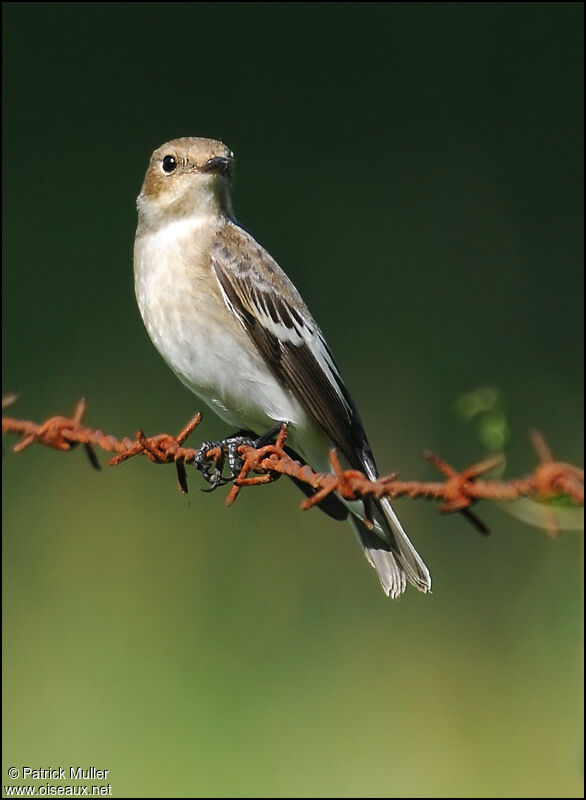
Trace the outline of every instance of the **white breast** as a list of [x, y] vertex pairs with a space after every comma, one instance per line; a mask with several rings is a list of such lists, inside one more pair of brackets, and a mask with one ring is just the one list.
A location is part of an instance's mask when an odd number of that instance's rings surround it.
[[264, 432], [276, 422], [289, 421], [304, 429], [311, 424], [306, 414], [292, 394], [278, 383], [240, 323], [227, 308], [209, 264], [208, 254], [214, 230], [208, 219], [199, 217], [173, 221], [158, 230], [138, 233], [135, 244], [135, 290], [141, 315], [151, 339], [165, 360], [182, 381], [232, 425]]

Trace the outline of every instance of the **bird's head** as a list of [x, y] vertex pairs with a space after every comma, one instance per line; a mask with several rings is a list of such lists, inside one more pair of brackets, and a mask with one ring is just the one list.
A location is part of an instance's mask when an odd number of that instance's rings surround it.
[[234, 158], [233, 154], [226, 145], [216, 140], [192, 137], [185, 137], [168, 142], [155, 150], [151, 158], [137, 203], [140, 219], [147, 224], [163, 219], [176, 219], [187, 216], [202, 216], [222, 214], [231, 214], [231, 181]]

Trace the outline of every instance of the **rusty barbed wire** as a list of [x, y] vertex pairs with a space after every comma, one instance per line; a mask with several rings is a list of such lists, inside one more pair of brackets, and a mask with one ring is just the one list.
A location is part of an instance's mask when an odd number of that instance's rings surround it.
[[[503, 461], [497, 457], [488, 459], [458, 471], [432, 452], [425, 455], [444, 477], [442, 481], [402, 481], [394, 473], [371, 482], [361, 471], [343, 469], [335, 449], [330, 452], [331, 473], [323, 474], [299, 463], [284, 450], [288, 429], [283, 425], [274, 443], [257, 448], [247, 445], [237, 447], [243, 463], [226, 498], [226, 505], [233, 504], [242, 488], [272, 482], [281, 475], [287, 475], [310, 486], [315, 492], [301, 503], [301, 509], [310, 509], [334, 491], [347, 501], [381, 496], [420, 498], [439, 502], [441, 512], [463, 512], [478, 525], [469, 508], [480, 499], [504, 502], [525, 498], [544, 501], [560, 497], [570, 498], [578, 505], [584, 504], [584, 471], [576, 466], [555, 460], [542, 434], [533, 431], [532, 440], [540, 461], [531, 474], [524, 478], [508, 480], [489, 480], [482, 477]], [[141, 454], [155, 464], [176, 464], [179, 486], [184, 493], [188, 490], [185, 465], [193, 462], [199, 449], [184, 446], [185, 442], [202, 421], [201, 413], [196, 414], [176, 436], [163, 433], [148, 437], [140, 429], [134, 439], [127, 437], [120, 438], [83, 426], [82, 419], [86, 407], [83, 399], [78, 402], [71, 417], [55, 416], [40, 423], [3, 416], [2, 431], [23, 437], [13, 448], [17, 453], [36, 443], [66, 452], [82, 443], [93, 467], [100, 470], [95, 447], [115, 454], [107, 464], [114, 466]], [[206, 450], [204, 458], [221, 465], [226, 454], [220, 446]], [[14, 402], [16, 397], [12, 395], [2, 400], [3, 409]]]

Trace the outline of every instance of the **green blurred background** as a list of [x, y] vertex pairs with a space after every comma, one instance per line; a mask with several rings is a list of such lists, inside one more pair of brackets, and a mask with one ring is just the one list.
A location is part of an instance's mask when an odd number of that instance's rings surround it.
[[[382, 470], [432, 479], [420, 451], [431, 447], [460, 468], [486, 455], [474, 422], [464, 423], [453, 410], [458, 397], [480, 385], [498, 389], [509, 429], [507, 475], [523, 474], [534, 462], [527, 430], [541, 427], [560, 459], [582, 463], [582, 178], [583, 4], [574, 3], [409, 4], [331, 3], [4, 3], [4, 84], [3, 389], [21, 393], [14, 415], [35, 419], [69, 411], [82, 394], [88, 401], [87, 423], [113, 433], [177, 431], [199, 405], [162, 362], [143, 329], [133, 294], [132, 261], [136, 198], [151, 150], [172, 137], [200, 135], [223, 139], [237, 154], [236, 213], [292, 276], [325, 331], [363, 416]], [[484, 540], [460, 517], [443, 517], [424, 502], [400, 501], [396, 507], [434, 575], [432, 596], [409, 591], [398, 603], [385, 598], [349, 530], [314, 512], [297, 511], [301, 496], [287, 483], [248, 491], [227, 511], [220, 491], [207, 497], [194, 476], [188, 498], [178, 494], [173, 470], [137, 461], [96, 474], [81, 450], [67, 455], [35, 448], [15, 457], [4, 439], [4, 785], [8, 766], [92, 766], [108, 769], [114, 797], [287, 796], [573, 797], [582, 795], [582, 534], [570, 531], [554, 541], [490, 504], [480, 509], [494, 536]], [[227, 433], [209, 412], [195, 441]]]

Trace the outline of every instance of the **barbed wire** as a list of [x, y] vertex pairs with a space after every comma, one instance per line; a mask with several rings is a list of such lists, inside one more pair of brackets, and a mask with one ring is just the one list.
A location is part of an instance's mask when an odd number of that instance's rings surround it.
[[[236, 449], [240, 458], [239, 469], [226, 499], [227, 506], [233, 504], [242, 488], [272, 482], [282, 475], [286, 475], [308, 486], [313, 493], [302, 502], [302, 510], [318, 504], [333, 492], [348, 501], [385, 496], [391, 498], [405, 497], [422, 498], [440, 503], [441, 512], [462, 512], [484, 532], [482, 524], [469, 509], [480, 499], [503, 502], [527, 498], [546, 502], [561, 497], [571, 498], [578, 506], [584, 504], [584, 471], [576, 466], [555, 460], [543, 436], [534, 430], [531, 437], [540, 462], [527, 477], [508, 480], [490, 480], [482, 477], [502, 463], [502, 457], [490, 458], [458, 471], [434, 453], [427, 453], [426, 457], [444, 477], [441, 481], [403, 481], [394, 473], [372, 481], [358, 470], [343, 469], [335, 449], [330, 452], [331, 474], [320, 473], [296, 460], [285, 449], [288, 428], [283, 424], [274, 442], [258, 447], [242, 444]], [[185, 442], [201, 422], [201, 414], [196, 414], [176, 436], [164, 433], [147, 437], [141, 429], [133, 437], [119, 438], [82, 425], [86, 405], [82, 398], [77, 404], [72, 416], [54, 416], [41, 423], [2, 416], [2, 431], [23, 437], [13, 448], [17, 453], [35, 443], [65, 452], [83, 444], [92, 467], [100, 469], [95, 447], [116, 454], [108, 463], [112, 467], [136, 456], [143, 455], [155, 464], [176, 464], [179, 487], [184, 492], [188, 491], [186, 465], [196, 462], [196, 458], [208, 460], [220, 473], [229, 454], [223, 443], [213, 446], [206, 443], [205, 449], [186, 447]], [[10, 395], [2, 400], [3, 409], [15, 402], [16, 396]]]

